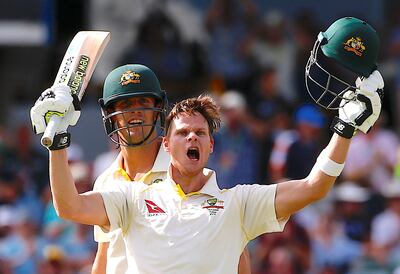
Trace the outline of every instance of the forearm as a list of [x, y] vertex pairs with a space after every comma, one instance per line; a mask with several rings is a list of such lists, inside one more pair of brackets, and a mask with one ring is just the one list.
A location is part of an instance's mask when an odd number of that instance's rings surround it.
[[329, 191], [332, 187], [338, 175], [336, 176], [328, 175], [326, 171], [323, 170], [322, 165], [323, 162], [329, 160], [334, 162], [338, 164], [344, 164], [349, 148], [351, 141], [352, 140], [344, 138], [334, 133], [329, 143], [320, 156], [318, 160], [307, 179], [307, 182], [311, 187], [310, 191], [315, 195], [314, 199], [320, 199], [324, 197]]
[[108, 242], [99, 242], [98, 244], [98, 248], [95, 259], [93, 263], [91, 274], [106, 274], [107, 258], [107, 252], [109, 244]]
[[339, 164], [344, 163], [350, 144], [350, 139], [346, 139], [335, 134], [331, 137], [331, 140], [320, 157], [307, 178], [300, 180], [296, 180], [280, 183], [278, 183], [275, 204], [276, 202], [276, 209], [277, 219], [286, 218], [309, 204], [325, 197], [332, 187], [337, 177], [329, 175], [321, 169], [321, 163], [326, 160], [330, 159], [330, 160]]
[[102, 226], [107, 227], [109, 222], [101, 195], [99, 193], [91, 191], [80, 194], [77, 192], [73, 178], [69, 168], [66, 149], [50, 151], [50, 183], [54, 206], [58, 215], [65, 219], [85, 224]]
[[54, 206], [58, 215], [64, 218], [69, 219], [73, 216], [79, 211], [80, 207], [80, 197], [76, 189], [70, 169], [68, 163], [67, 152], [66, 148], [61, 150], [50, 151], [49, 155], [50, 157], [49, 169], [50, 177], [50, 183]]

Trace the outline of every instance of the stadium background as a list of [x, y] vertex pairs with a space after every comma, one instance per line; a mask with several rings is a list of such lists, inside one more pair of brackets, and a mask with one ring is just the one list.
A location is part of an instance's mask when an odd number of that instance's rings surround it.
[[379, 66], [385, 80], [384, 117], [367, 138], [361, 135], [354, 140], [344, 172], [331, 195], [324, 200], [294, 216], [283, 233], [263, 236], [249, 244], [254, 274], [330, 273], [400, 273], [400, 182], [399, 134], [400, 46], [400, 2], [393, 0], [316, 1], [258, 0], [120, 0], [110, 1], [0, 0], [0, 274], [18, 273], [90, 273], [90, 267], [96, 247], [92, 239], [91, 228], [62, 221], [55, 215], [48, 192], [47, 153], [39, 144], [39, 137], [32, 135], [28, 111], [41, 91], [51, 85], [67, 45], [77, 31], [91, 29], [112, 31], [111, 41], [99, 63], [82, 103], [82, 114], [78, 125], [70, 129], [74, 143], [69, 150], [69, 157], [78, 188], [82, 191], [90, 189], [94, 179], [116, 154], [104, 133], [100, 111], [97, 103], [105, 76], [114, 67], [127, 63], [142, 63], [152, 68], [159, 77], [162, 87], [166, 90], [171, 103], [206, 91], [214, 95], [221, 104], [224, 116], [224, 127], [216, 137], [216, 150], [208, 165], [217, 170], [220, 181], [228, 188], [235, 183], [255, 182], [265, 184], [288, 178], [299, 178], [307, 174], [330, 134], [327, 128], [333, 115], [312, 106], [304, 85], [304, 67], [318, 32], [326, 29], [334, 20], [346, 16], [353, 16], [368, 21], [378, 32], [381, 39]]

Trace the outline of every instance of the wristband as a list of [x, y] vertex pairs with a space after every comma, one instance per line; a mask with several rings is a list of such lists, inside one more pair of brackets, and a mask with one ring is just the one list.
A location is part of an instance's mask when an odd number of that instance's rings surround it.
[[332, 160], [328, 157], [324, 155], [320, 155], [320, 157], [318, 157], [317, 164], [320, 170], [326, 174], [333, 177], [338, 177], [341, 173], [343, 169], [345, 164], [343, 163], [341, 164], [336, 162]]
[[66, 148], [70, 146], [71, 138], [71, 134], [67, 132], [63, 132], [65, 133], [60, 133], [55, 135], [53, 141], [52, 145], [47, 149], [51, 150], [58, 150]]
[[356, 131], [354, 126], [350, 125], [350, 124], [345, 122], [338, 117], [335, 117], [332, 122], [330, 129], [335, 132], [340, 136], [349, 139], [351, 139], [354, 135]]

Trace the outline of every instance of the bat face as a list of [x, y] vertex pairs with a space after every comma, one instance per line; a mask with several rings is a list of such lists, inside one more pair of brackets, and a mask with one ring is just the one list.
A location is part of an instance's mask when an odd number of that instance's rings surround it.
[[[110, 39], [110, 33], [103, 31], [80, 31], [75, 35], [70, 44], [62, 61], [54, 82], [54, 85], [61, 84], [65, 84], [69, 86], [71, 93], [76, 94], [80, 101], [81, 100], [98, 61], [103, 51]], [[54, 115], [47, 126], [41, 141], [44, 146], [49, 147], [52, 143], [56, 128], [56, 117]]]
[[79, 99], [81, 99], [89, 81], [93, 73], [95, 67], [105, 47], [110, 39], [110, 33], [102, 31], [80, 31], [75, 35], [68, 48], [58, 71], [54, 84], [62, 84], [64, 83], [68, 85], [73, 93], [77, 94]]

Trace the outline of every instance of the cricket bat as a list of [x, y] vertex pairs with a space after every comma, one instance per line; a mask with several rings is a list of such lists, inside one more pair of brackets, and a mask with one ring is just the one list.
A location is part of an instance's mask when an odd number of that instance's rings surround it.
[[[92, 75], [96, 65], [103, 51], [110, 39], [110, 32], [102, 31], [79, 31], [74, 37], [70, 43], [62, 61], [53, 85], [64, 84], [68, 85], [73, 93], [81, 100]], [[46, 147], [50, 147], [52, 145], [57, 125], [61, 118], [56, 115], [52, 115], [48, 123], [45, 131], [41, 139], [41, 144]]]

